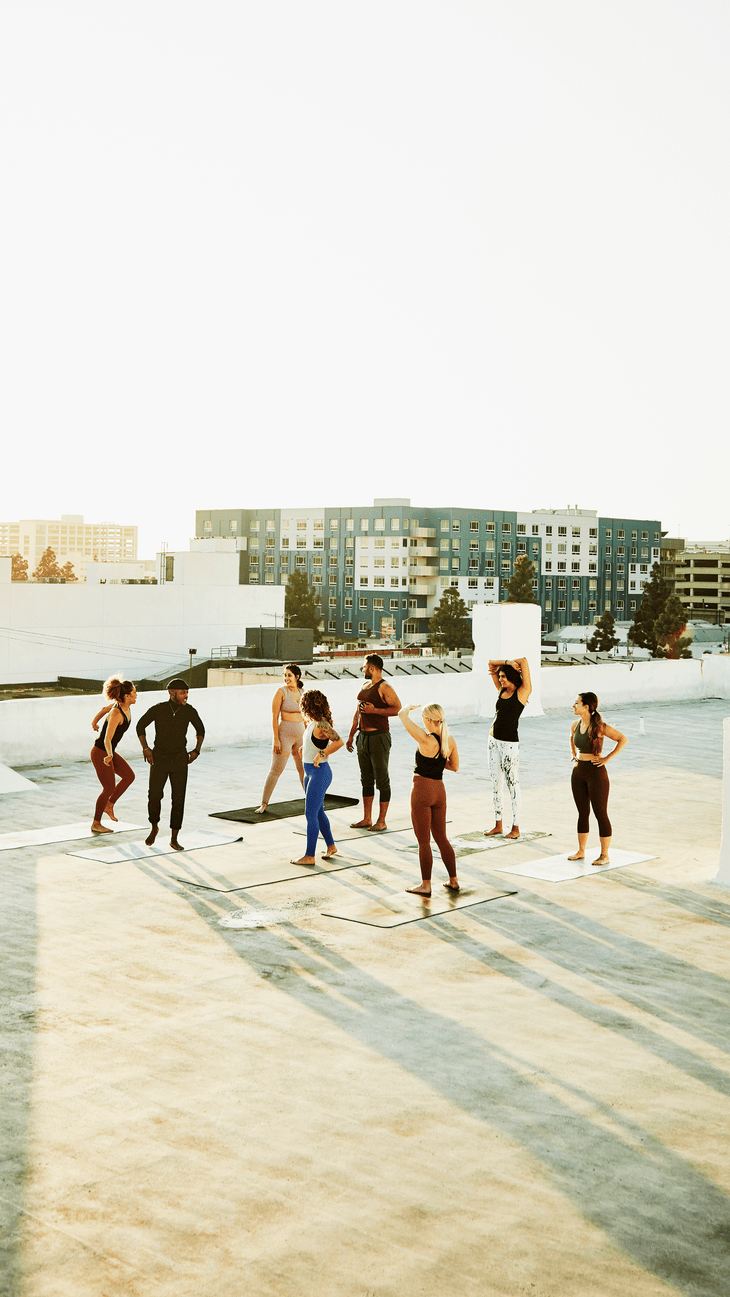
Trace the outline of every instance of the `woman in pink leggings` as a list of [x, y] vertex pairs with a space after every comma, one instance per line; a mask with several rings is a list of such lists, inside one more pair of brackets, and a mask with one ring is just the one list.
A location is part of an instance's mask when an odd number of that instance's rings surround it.
[[301, 670], [298, 665], [291, 663], [284, 668], [284, 684], [276, 690], [272, 704], [273, 750], [272, 764], [266, 780], [258, 813], [264, 814], [277, 782], [286, 766], [290, 756], [292, 756], [303, 788], [304, 786], [304, 771], [302, 759], [302, 744], [305, 728], [300, 706], [302, 696], [301, 679]]
[[116, 821], [114, 805], [135, 779], [135, 775], [128, 763], [116, 753], [116, 747], [131, 723], [131, 706], [136, 702], [137, 694], [133, 683], [118, 677], [111, 677], [104, 685], [104, 694], [110, 701], [110, 705], [99, 712], [92, 723], [93, 728], [97, 730], [99, 718], [107, 715], [101, 733], [91, 750], [91, 760], [103, 790], [97, 800], [91, 829], [93, 833], [108, 833], [113, 831], [101, 823], [101, 817], [105, 812], [111, 820]]
[[442, 708], [435, 703], [422, 708], [423, 729], [410, 720], [408, 713], [419, 708], [412, 706], [403, 708], [398, 716], [406, 729], [418, 743], [411, 800], [411, 816], [419, 847], [419, 858], [422, 880], [420, 885], [405, 889], [409, 892], [426, 898], [431, 896], [431, 879], [433, 859], [430, 841], [432, 834], [448, 874], [447, 890], [459, 892], [455, 854], [446, 834], [446, 795], [443, 780], [444, 768], [456, 772], [460, 766], [456, 741], [450, 736]]

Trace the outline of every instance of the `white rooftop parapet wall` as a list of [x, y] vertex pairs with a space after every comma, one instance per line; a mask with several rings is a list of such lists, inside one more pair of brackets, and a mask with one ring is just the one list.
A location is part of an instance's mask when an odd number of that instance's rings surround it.
[[730, 718], [726, 718], [723, 723], [723, 778], [722, 801], [722, 836], [721, 841], [718, 872], [714, 877], [713, 881], [721, 885], [730, 886]]
[[523, 714], [527, 716], [544, 715], [541, 697], [541, 608], [537, 605], [517, 603], [504, 604], [476, 605], [472, 611], [472, 634], [474, 642], [473, 670], [478, 696], [478, 715], [488, 715], [494, 712], [496, 691], [489, 675], [488, 664], [490, 660], [527, 658], [532, 682], [532, 694]]

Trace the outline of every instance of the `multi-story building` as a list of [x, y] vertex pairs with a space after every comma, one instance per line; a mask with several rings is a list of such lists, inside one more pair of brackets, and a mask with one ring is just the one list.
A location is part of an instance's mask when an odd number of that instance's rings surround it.
[[677, 566], [682, 554], [686, 547], [686, 541], [682, 538], [662, 536], [660, 547], [660, 575], [669, 585], [674, 593]]
[[51, 546], [61, 567], [71, 561], [77, 580], [85, 580], [87, 561], [119, 562], [137, 559], [137, 527], [110, 522], [84, 523], [82, 515], [63, 515], [60, 520], [24, 520], [0, 523], [0, 555], [20, 555], [28, 561], [28, 576], [34, 571], [45, 549]]
[[520, 513], [512, 511], [415, 507], [406, 499], [379, 499], [370, 507], [327, 507], [285, 510], [267, 509], [198, 510], [196, 514], [196, 538], [236, 537], [241, 555], [241, 580], [251, 584], [284, 584], [293, 570], [304, 572], [319, 598], [326, 633], [341, 641], [377, 638], [418, 641], [428, 637], [428, 622], [445, 588], [456, 585], [467, 606], [501, 599], [518, 556], [525, 554], [535, 565], [533, 588], [543, 610], [543, 630], [567, 624], [588, 622], [608, 607], [619, 620], [632, 617], [654, 561], [659, 559], [660, 522], [598, 518], [595, 512], [577, 509]]
[[677, 555], [674, 586], [677, 594], [691, 617], [723, 624], [730, 615], [730, 542], [689, 543], [681, 553]]

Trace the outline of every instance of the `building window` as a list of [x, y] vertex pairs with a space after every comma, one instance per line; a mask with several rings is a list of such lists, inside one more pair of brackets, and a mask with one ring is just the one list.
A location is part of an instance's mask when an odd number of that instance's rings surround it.
[[360, 528], [362, 532], [367, 532], [369, 529], [369, 519], [365, 518], [360, 518]]
[[488, 534], [493, 534], [495, 531], [495, 523], [487, 521], [485, 524], [486, 532]]
[[359, 635], [367, 635], [369, 632], [369, 628], [368, 623], [364, 621], [360, 621], [358, 625]]
[[502, 532], [507, 534], [511, 533], [511, 522], [502, 522]]
[[470, 520], [470, 532], [479, 532], [479, 520]]
[[367, 598], [359, 597], [359, 606], [360, 610], [367, 609], [368, 605], [368, 601]]
[[391, 531], [396, 532], [400, 531], [400, 524], [398, 518], [391, 518]]
[[384, 607], [384, 600], [381, 598], [374, 598], [373, 603], [373, 608], [375, 609], [382, 610]]
[[374, 521], [374, 527], [375, 531], [385, 531], [385, 518], [376, 518]]
[[452, 532], [460, 532], [460, 520], [454, 519], [452, 522]]
[[440, 519], [440, 528], [441, 532], [449, 532], [449, 519]]

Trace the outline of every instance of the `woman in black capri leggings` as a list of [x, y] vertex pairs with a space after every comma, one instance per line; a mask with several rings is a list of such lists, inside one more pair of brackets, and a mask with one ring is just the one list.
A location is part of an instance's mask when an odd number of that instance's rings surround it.
[[[624, 735], [605, 723], [598, 712], [598, 699], [593, 692], [580, 693], [572, 708], [577, 718], [571, 728], [570, 739], [572, 758], [575, 763], [571, 780], [573, 796], [578, 810], [578, 851], [569, 860], [584, 860], [589, 833], [589, 816], [591, 806], [598, 822], [601, 849], [599, 857], [591, 863], [596, 867], [609, 864], [608, 854], [613, 830], [606, 810], [610, 785], [605, 765], [625, 747], [628, 740]], [[617, 744], [607, 756], [601, 755], [604, 736]]]

